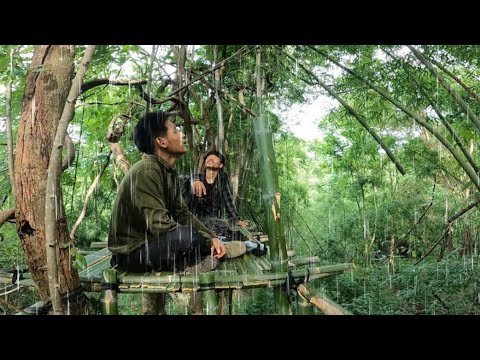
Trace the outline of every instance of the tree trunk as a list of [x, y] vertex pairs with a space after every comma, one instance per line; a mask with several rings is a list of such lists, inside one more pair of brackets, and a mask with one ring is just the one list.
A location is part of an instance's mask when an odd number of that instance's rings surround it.
[[[63, 111], [72, 80], [74, 55], [73, 48], [69, 46], [51, 45], [36, 46], [31, 65], [28, 70], [24, 94], [22, 114], [18, 131], [15, 177], [16, 219], [17, 231], [22, 243], [28, 265], [38, 289], [42, 301], [46, 302], [50, 299], [46, 259], [45, 238], [45, 199], [48, 164], [58, 123]], [[80, 282], [76, 271], [72, 271], [68, 248], [59, 250], [59, 281], [61, 294], [71, 293], [80, 287]], [[59, 238], [67, 241], [68, 237], [66, 218], [58, 219], [56, 229]]]
[[7, 144], [8, 168], [11, 186], [12, 192], [13, 195], [15, 193], [14, 174], [14, 159], [13, 146], [12, 123], [11, 103], [12, 87], [12, 80], [10, 79], [7, 84], [6, 103], [6, 122]]

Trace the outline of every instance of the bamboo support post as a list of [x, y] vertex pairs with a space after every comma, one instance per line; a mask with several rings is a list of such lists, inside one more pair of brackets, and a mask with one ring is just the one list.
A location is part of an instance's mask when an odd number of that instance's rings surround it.
[[208, 315], [218, 315], [218, 306], [217, 295], [215, 289], [215, 277], [214, 273], [210, 272], [211, 273], [198, 273], [198, 279], [202, 298], [203, 310], [203, 314]]
[[233, 300], [233, 289], [229, 289], [228, 291], [227, 289], [228, 305], [228, 314], [230, 315], [234, 315], [232, 314]]
[[103, 271], [102, 275], [103, 277], [103, 283], [101, 295], [102, 313], [105, 315], [118, 315], [118, 304], [117, 289], [118, 285], [117, 280], [117, 271], [113, 269], [108, 269]]
[[217, 296], [218, 301], [219, 315], [225, 315], [226, 309], [226, 301], [225, 290], [221, 290], [217, 292], [218, 298]]

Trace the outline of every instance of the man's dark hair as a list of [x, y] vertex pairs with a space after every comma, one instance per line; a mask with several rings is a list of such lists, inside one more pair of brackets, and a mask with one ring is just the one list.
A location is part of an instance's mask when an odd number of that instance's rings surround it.
[[134, 141], [138, 149], [142, 152], [149, 154], [153, 154], [154, 149], [153, 144], [156, 137], [161, 136], [165, 136], [168, 130], [165, 124], [167, 120], [171, 120], [172, 115], [163, 111], [157, 111], [148, 113], [140, 119], [138, 123], [134, 129]]
[[208, 157], [208, 156], [213, 155], [219, 158], [221, 163], [225, 165], [225, 159], [224, 155], [220, 152], [216, 150], [210, 150], [205, 156], [205, 162]]

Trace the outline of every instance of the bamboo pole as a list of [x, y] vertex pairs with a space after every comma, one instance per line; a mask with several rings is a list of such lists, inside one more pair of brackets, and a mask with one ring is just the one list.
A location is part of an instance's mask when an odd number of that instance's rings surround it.
[[[224, 68], [222, 67], [218, 68], [213, 72], [214, 78], [215, 98], [216, 102], [217, 114], [217, 141], [216, 145], [219, 152], [224, 153], [224, 130], [223, 113], [221, 99], [219, 94], [220, 88], [221, 79], [221, 75], [220, 75]], [[214, 68], [217, 64], [218, 56], [217, 45], [214, 45]]]
[[203, 314], [208, 315], [219, 315], [219, 309], [217, 299], [217, 295], [215, 289], [215, 278], [214, 273], [210, 272], [211, 273], [198, 273], [198, 280], [202, 292], [201, 292], [203, 308]]
[[227, 291], [228, 303], [228, 315], [233, 315], [233, 291], [237, 291], [235, 290], [231, 289]]
[[114, 288], [117, 284], [117, 271], [113, 269], [108, 269], [102, 272], [104, 285], [102, 291], [100, 300], [102, 307], [102, 313], [105, 315], [118, 315], [118, 311], [117, 290]]
[[218, 314], [221, 315], [225, 315], [226, 309], [226, 301], [225, 290], [222, 290], [218, 291]]
[[[154, 276], [128, 275], [118, 275], [119, 284], [140, 284], [138, 283], [155, 285], [168, 284], [172, 284], [181, 285], [198, 283], [197, 275], [188, 275], [184, 276], [178, 275]], [[214, 272], [211, 273], [215, 276], [215, 284], [218, 285], [223, 283], [236, 282], [246, 282], [263, 281], [280, 280], [284, 281], [287, 277], [287, 270], [283, 273], [249, 274], [235, 275], [237, 274], [217, 274]], [[355, 266], [349, 262], [344, 264], [331, 265], [306, 269], [301, 269], [293, 270], [291, 275], [295, 278], [308, 276], [310, 279], [316, 275], [328, 273], [336, 273], [346, 271], [351, 269]]]
[[[160, 277], [155, 276], [149, 277], [130, 275], [126, 276], [118, 275], [119, 291], [123, 293], [155, 293], [180, 292], [191, 292], [200, 291], [197, 280], [194, 287], [193, 281], [186, 282], [183, 278], [172, 279], [170, 276]], [[236, 275], [235, 277], [223, 275], [215, 277], [215, 289], [230, 289], [234, 290], [252, 288], [271, 287], [284, 285], [288, 274], [280, 274], [265, 274], [257, 275], [253, 278], [247, 275]], [[295, 278], [308, 276], [309, 281], [320, 279], [340, 274], [352, 267], [352, 264], [345, 264], [351, 266], [343, 270], [327, 272], [319, 272], [317, 268], [306, 270], [294, 270], [292, 273]], [[102, 287], [99, 283], [102, 279], [95, 277], [84, 281], [85, 292], [98, 292], [102, 291]]]
[[[144, 286], [154, 286], [165, 287], [165, 292], [182, 288], [187, 288], [194, 292], [198, 287], [198, 280], [196, 275], [172, 275], [156, 276], [130, 275], [120, 275], [117, 276], [119, 285], [130, 285], [141, 284]], [[253, 275], [216, 272], [211, 272], [214, 274], [216, 287], [220, 287], [231, 284], [238, 283], [245, 283], [266, 282], [278, 280], [284, 283], [288, 275], [287, 270], [283, 273], [276, 273], [254, 274]], [[354, 268], [352, 263], [339, 264], [310, 268], [291, 270], [293, 278], [306, 277], [310, 280], [335, 275]], [[97, 283], [103, 281], [103, 277], [99, 276], [92, 276], [91, 274], [87, 276], [81, 276], [81, 281], [85, 283]]]
[[292, 259], [288, 262], [291, 263], [293, 267], [294, 266], [311, 265], [315, 263], [319, 263], [320, 261], [319, 257], [318, 256], [314, 256], [312, 257], [300, 258], [296, 259]]
[[300, 284], [297, 288], [298, 293], [312, 304], [314, 305], [326, 315], [351, 315], [351, 313], [346, 310], [332, 300], [325, 296], [315, 292], [311, 289], [308, 289], [304, 284]]
[[[262, 92], [261, 57], [260, 46], [257, 46], [256, 63], [255, 73], [256, 75], [258, 114], [254, 121], [255, 136], [259, 153], [259, 163], [262, 175], [263, 189], [262, 195], [265, 211], [267, 217], [266, 221], [270, 246], [272, 268], [272, 272], [277, 273], [285, 273], [287, 270], [287, 262], [288, 260], [280, 210], [280, 194], [279, 189], [275, 155], [273, 145], [272, 136], [268, 121], [263, 115]], [[285, 288], [279, 287], [273, 289], [277, 314], [289, 314], [289, 308], [288, 295]]]

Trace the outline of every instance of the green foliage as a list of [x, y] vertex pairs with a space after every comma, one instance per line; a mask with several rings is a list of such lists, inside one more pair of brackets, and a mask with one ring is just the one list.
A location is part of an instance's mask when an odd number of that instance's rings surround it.
[[[465, 112], [432, 75], [405, 46], [358, 46], [354, 45], [310, 46], [266, 46], [262, 47], [263, 105], [273, 136], [282, 201], [283, 220], [289, 248], [294, 248], [298, 255], [319, 255], [324, 264], [352, 261], [358, 265], [355, 273], [330, 280], [326, 285], [336, 300], [358, 314], [379, 313], [479, 313], [472, 299], [477, 284], [476, 259], [471, 272], [455, 257], [472, 253], [479, 242], [477, 226], [479, 215], [473, 210], [454, 225], [451, 251], [442, 263], [437, 264], [429, 257], [417, 267], [411, 265], [430, 249], [443, 231], [445, 220], [470, 202], [472, 184], [460, 165], [434, 136], [426, 131], [414, 120], [367, 85], [368, 81], [422, 118], [457, 148], [454, 139], [431, 105], [438, 109], [466, 148], [476, 148], [480, 140], [479, 133]], [[109, 153], [106, 132], [111, 120], [118, 115], [117, 124], [125, 129], [119, 143], [129, 163], [133, 164], [142, 157], [133, 143], [133, 130], [137, 120], [146, 112], [145, 103], [136, 87], [104, 85], [83, 92], [69, 129], [77, 154], [74, 165], [62, 174], [63, 200], [70, 230], [82, 210], [88, 189], [105, 162]], [[177, 47], [160, 46], [151, 68], [149, 51], [137, 45], [99, 45], [84, 81], [101, 78], [120, 79], [147, 79], [151, 73], [151, 94], [157, 98], [164, 98], [174, 89]], [[309, 102], [322, 91], [311, 76], [300, 65], [304, 66], [325, 82], [365, 120], [404, 167], [407, 175], [401, 176], [379, 145], [344, 107], [333, 109], [321, 122], [323, 141], [307, 143], [282, 131], [283, 119], [269, 111], [272, 107], [286, 109], [293, 104]], [[438, 61], [462, 81], [466, 89], [438, 67], [439, 72], [476, 115], [480, 113], [480, 103], [471, 91], [479, 92], [478, 46], [436, 46], [417, 46], [431, 61]], [[88, 248], [91, 242], [104, 239], [107, 233], [112, 203], [123, 175], [110, 162], [94, 193], [75, 237], [78, 248]], [[247, 108], [258, 112], [255, 77], [255, 48], [249, 44], [241, 55], [232, 57], [244, 45], [218, 45], [218, 62], [227, 59], [221, 83], [221, 90], [236, 100], [242, 94]], [[3, 87], [12, 79], [12, 108], [14, 140], [20, 118], [26, 70], [33, 53], [33, 46], [0, 46], [0, 114], [6, 111]], [[218, 119], [211, 87], [213, 76], [208, 72], [190, 87], [196, 94], [185, 92], [183, 98], [197, 123], [194, 127], [195, 146], [203, 152], [209, 145], [205, 139], [207, 119], [216, 135]], [[229, 146], [229, 173], [233, 170], [233, 160], [239, 152], [248, 153], [246, 145], [254, 135], [252, 118], [228, 97], [222, 100], [225, 126], [231, 116], [231, 126], [226, 134]], [[261, 223], [264, 215], [258, 154], [255, 154], [241, 208], [242, 216]], [[24, 266], [23, 252], [13, 225], [4, 224], [0, 230], [0, 268]], [[238, 313], [258, 314], [271, 313], [271, 289], [242, 291], [237, 307]], [[193, 79], [213, 66], [213, 45], [197, 46], [194, 54], [188, 49], [184, 68], [188, 75], [182, 81]], [[385, 259], [389, 254], [392, 238], [396, 243], [395, 254], [399, 275], [389, 280], [385, 266], [374, 262], [375, 256]], [[14, 206], [8, 174], [5, 166], [0, 168], [0, 187], [6, 190], [2, 200], [2, 210]], [[177, 161], [178, 173], [191, 173], [194, 167], [191, 151]], [[186, 313], [186, 308], [181, 301], [172, 299], [168, 304], [170, 313]], [[354, 71], [357, 76], [348, 73], [320, 54], [319, 49]], [[138, 302], [132, 294], [131, 305], [128, 301], [124, 313], [140, 313]], [[0, 145], [0, 163], [7, 164], [6, 147]], [[75, 250], [74, 266], [81, 268], [85, 263]], [[86, 47], [79, 45], [76, 49], [76, 63], [80, 60]], [[167, 110], [173, 104], [168, 101], [151, 108]], [[477, 163], [480, 159], [478, 152], [473, 150], [472, 157]], [[0, 143], [6, 143], [6, 135], [2, 128]]]
[[460, 259], [453, 257], [449, 257], [440, 262], [423, 262], [416, 266], [409, 262], [398, 258], [394, 260], [396, 270], [394, 275], [390, 275], [385, 261], [380, 261], [377, 265], [366, 268], [358, 268], [350, 274], [345, 274], [329, 280], [325, 284], [325, 289], [332, 295], [332, 299], [340, 303], [355, 314], [362, 315], [380, 314], [385, 315], [390, 314], [401, 315], [414, 314], [437, 315], [478, 315], [480, 311], [480, 306], [478, 302], [478, 292], [480, 269], [478, 257], [471, 257]]
[[142, 315], [142, 309], [141, 294], [122, 294], [118, 296], [118, 304], [119, 314], [126, 315]]
[[0, 269], [15, 269], [17, 266], [22, 269], [26, 269], [26, 264], [22, 247], [15, 229], [15, 225], [6, 223], [0, 229]]
[[259, 288], [257, 289], [247, 289], [239, 291], [237, 301], [233, 305], [235, 309], [235, 313], [239, 315], [270, 315], [275, 314], [274, 304], [273, 297], [273, 293], [272, 289]]
[[2, 296], [0, 303], [0, 315], [14, 315], [20, 312], [24, 309], [40, 300], [37, 289], [34, 287], [20, 287], [18, 290], [6, 296]]
[[[77, 248], [73, 246], [73, 247], [70, 248], [70, 254], [73, 258], [72, 266], [78, 271], [84, 270], [87, 266], [86, 258], [79, 252]], [[64, 245], [65, 247], [69, 247], [72, 245], [68, 243], [65, 243]]]

